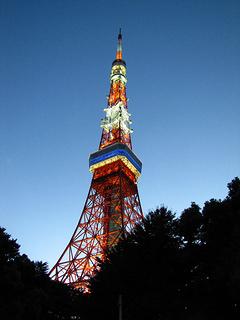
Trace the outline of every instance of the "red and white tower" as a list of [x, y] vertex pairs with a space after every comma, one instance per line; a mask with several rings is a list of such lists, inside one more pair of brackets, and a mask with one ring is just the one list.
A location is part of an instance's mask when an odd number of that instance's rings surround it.
[[119, 239], [131, 231], [134, 226], [142, 220], [143, 216], [137, 186], [137, 180], [141, 173], [142, 163], [132, 151], [130, 120], [130, 114], [127, 107], [126, 86], [127, 81], [126, 74], [126, 64], [122, 57], [122, 36], [120, 31], [118, 38], [118, 44], [116, 58], [112, 64], [110, 79], [110, 92], [108, 98], [108, 105], [104, 110], [106, 114], [101, 123], [102, 131], [102, 135], [98, 151], [90, 155], [89, 162], [90, 171], [93, 175], [88, 195], [79, 221], [70, 241], [57, 262], [50, 272], [51, 278], [64, 283], [72, 285], [77, 288], [87, 289], [88, 279], [93, 276], [97, 266], [99, 258], [104, 259], [107, 251], [117, 243]]

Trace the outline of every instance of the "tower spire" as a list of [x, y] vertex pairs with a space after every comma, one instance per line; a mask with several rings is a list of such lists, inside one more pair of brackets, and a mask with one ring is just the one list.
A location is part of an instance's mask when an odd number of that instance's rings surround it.
[[107, 113], [105, 117], [100, 124], [103, 129], [99, 148], [102, 149], [114, 143], [119, 142], [127, 145], [132, 150], [131, 137], [131, 133], [132, 131], [131, 126], [130, 113], [128, 113], [127, 103], [126, 88], [127, 79], [126, 74], [126, 64], [122, 57], [122, 34], [120, 28], [118, 36], [118, 44], [116, 58], [113, 62], [110, 75], [110, 92], [108, 98], [108, 106], [103, 110]]
[[122, 39], [121, 28], [119, 29], [118, 40], [117, 51], [116, 56], [116, 60], [122, 60]]

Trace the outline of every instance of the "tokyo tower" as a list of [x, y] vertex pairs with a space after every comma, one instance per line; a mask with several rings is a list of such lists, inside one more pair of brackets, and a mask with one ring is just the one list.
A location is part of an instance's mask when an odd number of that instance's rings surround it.
[[104, 261], [107, 251], [117, 244], [120, 238], [124, 238], [133, 228], [137, 223], [141, 222], [143, 215], [138, 192], [137, 181], [141, 173], [142, 163], [132, 151], [131, 135], [132, 131], [130, 127], [131, 121], [127, 106], [126, 87], [127, 80], [126, 75], [126, 64], [122, 57], [122, 35], [120, 30], [118, 37], [118, 43], [116, 57], [112, 64], [110, 79], [110, 92], [108, 98], [108, 104], [105, 110], [105, 118], [101, 121], [102, 133], [98, 151], [91, 154], [89, 160], [89, 168], [93, 176], [88, 195], [79, 221], [69, 243], [56, 263], [49, 273], [51, 278], [57, 281], [65, 283], [87, 291], [88, 280], [94, 275], [100, 258]]

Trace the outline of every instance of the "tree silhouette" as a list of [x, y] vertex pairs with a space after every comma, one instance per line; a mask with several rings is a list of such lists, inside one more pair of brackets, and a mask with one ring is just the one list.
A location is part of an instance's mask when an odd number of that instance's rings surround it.
[[81, 293], [63, 284], [51, 281], [47, 274], [47, 264], [40, 261], [34, 263], [24, 254], [20, 256], [19, 247], [15, 239], [11, 239], [10, 235], [6, 233], [4, 228], [0, 228], [0, 297], [0, 319], [12, 319], [16, 320], [29, 319], [35, 320], [62, 319], [80, 319], [80, 311], [81, 305], [86, 300]]
[[47, 264], [40, 261], [36, 262], [30, 261], [28, 257], [19, 253], [19, 244], [7, 234], [4, 228], [0, 228], [0, 295], [0, 316], [4, 319], [34, 319], [38, 320], [59, 319], [75, 319], [88, 320], [97, 319], [112, 320], [118, 318], [118, 299], [121, 294], [123, 303], [123, 319], [154, 320], [206, 320], [211, 319], [226, 320], [240, 319], [240, 178], [235, 178], [228, 185], [229, 192], [224, 200], [211, 199], [205, 203], [203, 209], [193, 202], [189, 208], [185, 209], [179, 217], [165, 207], [158, 208], [148, 214], [141, 224], [137, 225], [131, 234], [119, 241], [118, 245], [108, 252], [107, 259], [103, 262], [99, 262], [99, 268], [90, 284], [91, 295], [83, 295], [78, 291], [58, 282], [51, 281], [47, 274]]
[[178, 218], [167, 208], [163, 207], [149, 213], [140, 226], [139, 224], [128, 238], [123, 240], [110, 252], [106, 261], [100, 264], [100, 270], [92, 281], [91, 286], [92, 294], [90, 298], [90, 305], [94, 306], [88, 313], [87, 320], [103, 316], [105, 320], [117, 318], [117, 299], [121, 292], [123, 299], [123, 319], [130, 319], [221, 319], [238, 319], [240, 315], [240, 297], [238, 293], [240, 289], [240, 181], [237, 177], [228, 185], [229, 191], [228, 195], [223, 201], [212, 199], [204, 204], [203, 211], [194, 201]]

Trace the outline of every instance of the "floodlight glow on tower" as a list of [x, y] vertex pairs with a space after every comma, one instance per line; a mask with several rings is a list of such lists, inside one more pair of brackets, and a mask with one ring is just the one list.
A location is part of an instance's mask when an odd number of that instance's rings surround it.
[[126, 64], [122, 57], [122, 35], [120, 30], [118, 37], [118, 41], [116, 57], [112, 64], [110, 79], [110, 92], [108, 98], [108, 106], [104, 109], [105, 117], [101, 122], [102, 134], [98, 151], [91, 154], [89, 160], [89, 168], [93, 176], [89, 191], [80, 219], [74, 232], [68, 244], [57, 262], [51, 270], [50, 275], [52, 279], [80, 288], [86, 291], [89, 279], [93, 276], [97, 268], [99, 259], [105, 259], [107, 251], [117, 244], [120, 238], [125, 237], [134, 227], [138, 223], [143, 219], [143, 214], [138, 193], [137, 181], [141, 173], [142, 166], [141, 162], [132, 150], [131, 135], [131, 115], [128, 111], [126, 92]]

